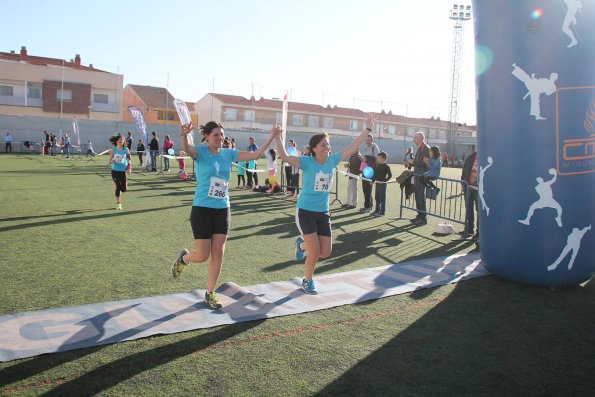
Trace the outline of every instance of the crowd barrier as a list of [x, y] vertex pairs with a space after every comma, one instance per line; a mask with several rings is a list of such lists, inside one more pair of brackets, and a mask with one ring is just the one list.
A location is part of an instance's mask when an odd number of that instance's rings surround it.
[[419, 211], [416, 207], [415, 188], [408, 195], [406, 183], [401, 184], [401, 193], [399, 219], [403, 219], [403, 209], [408, 209], [418, 212], [422, 212], [429, 216], [432, 216], [450, 221], [456, 223], [464, 225], [466, 216], [466, 198], [463, 192], [465, 191], [468, 185], [466, 181], [439, 177], [431, 181], [440, 189], [434, 200], [425, 196], [426, 207], [426, 211]]

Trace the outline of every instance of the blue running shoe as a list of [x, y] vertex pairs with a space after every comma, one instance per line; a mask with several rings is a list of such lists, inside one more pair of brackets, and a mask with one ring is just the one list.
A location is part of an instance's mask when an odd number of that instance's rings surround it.
[[296, 260], [300, 261], [304, 261], [307, 255], [306, 251], [300, 248], [300, 246], [304, 241], [304, 239], [300, 236], [299, 235], [296, 239], [295, 244], [295, 254]]
[[318, 292], [317, 290], [313, 279], [309, 280], [304, 279], [303, 278], [301, 287], [306, 294], [316, 295]]

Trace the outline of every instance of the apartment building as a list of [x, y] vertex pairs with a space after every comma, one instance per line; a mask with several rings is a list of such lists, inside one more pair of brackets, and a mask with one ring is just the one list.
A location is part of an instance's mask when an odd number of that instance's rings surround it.
[[[208, 93], [196, 103], [196, 111], [200, 120], [220, 120], [228, 129], [237, 130], [268, 130], [272, 124], [281, 124], [282, 114], [282, 101], [277, 99], [252, 98], [215, 93]], [[323, 131], [337, 135], [357, 135], [361, 130], [368, 113], [361, 110], [328, 105], [324, 106], [304, 103], [289, 102], [288, 111], [287, 131], [294, 132], [314, 133]], [[449, 143], [447, 135], [448, 122], [435, 117], [425, 118], [415, 118], [392, 114], [384, 111], [378, 112], [372, 112], [376, 120], [375, 129], [376, 136], [389, 139], [406, 141], [411, 139], [416, 131], [423, 131], [431, 143], [446, 148]], [[475, 126], [467, 126], [461, 123], [458, 127], [458, 136], [467, 138], [464, 145], [475, 145], [476, 131]]]
[[92, 64], [84, 66], [80, 54], [75, 55], [74, 59], [68, 60], [31, 55], [23, 45], [20, 51], [0, 52], [0, 115], [33, 116], [51, 118], [76, 117], [97, 120], [120, 120], [120, 101], [123, 84], [123, 76], [94, 68]]

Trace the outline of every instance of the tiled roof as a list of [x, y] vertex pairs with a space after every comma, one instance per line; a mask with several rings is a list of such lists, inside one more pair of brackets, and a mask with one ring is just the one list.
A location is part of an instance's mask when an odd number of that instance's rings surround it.
[[172, 96], [166, 88], [160, 87], [144, 86], [130, 84], [126, 86], [134, 90], [139, 97], [147, 107], [162, 109], [174, 109], [173, 102], [175, 98]]
[[12, 53], [0, 52], [0, 59], [5, 60], [17, 62], [24, 62], [28, 64], [42, 66], [62, 66], [73, 69], [81, 70], [98, 72], [109, 73], [102, 70], [97, 69], [91, 66], [86, 66], [72, 62], [60, 59], [43, 57], [27, 55], [22, 55], [18, 53]]
[[[296, 102], [289, 102], [288, 109], [291, 112], [300, 112], [322, 114], [326, 114], [334, 116], [338, 116], [360, 118], [365, 118], [367, 114], [357, 109], [344, 108], [336, 106], [331, 107], [330, 105], [326, 107], [319, 105]], [[261, 98], [253, 100], [240, 96], [221, 94], [217, 93], [213, 94], [215, 98], [220, 100], [225, 105], [233, 105], [247, 107], [255, 106], [256, 107], [282, 110], [283, 101], [279, 100]]]

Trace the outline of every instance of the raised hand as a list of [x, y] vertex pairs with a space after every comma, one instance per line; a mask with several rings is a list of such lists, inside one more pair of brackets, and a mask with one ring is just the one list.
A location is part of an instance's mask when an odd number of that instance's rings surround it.
[[373, 130], [375, 120], [373, 115], [372, 114], [368, 114], [368, 115], [365, 121], [364, 120], [364, 125], [366, 129]]
[[189, 134], [194, 128], [194, 127], [191, 121], [189, 124], [181, 125], [181, 133], [185, 135]]

